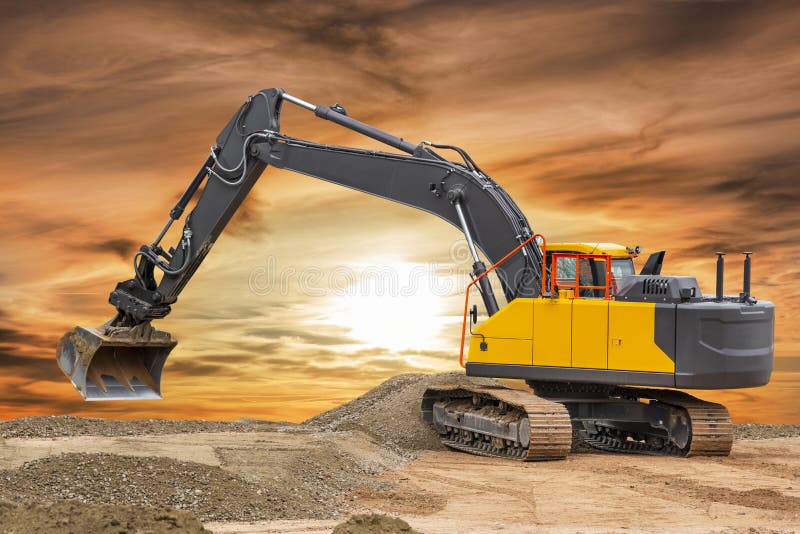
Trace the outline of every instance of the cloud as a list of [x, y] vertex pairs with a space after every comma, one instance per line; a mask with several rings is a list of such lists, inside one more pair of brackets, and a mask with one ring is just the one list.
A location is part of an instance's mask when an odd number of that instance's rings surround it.
[[[107, 295], [117, 281], [131, 277], [130, 255], [156, 234], [218, 133], [245, 97], [264, 87], [280, 86], [316, 104], [342, 103], [354, 117], [411, 140], [427, 139], [463, 146], [514, 197], [536, 228], [553, 240], [610, 241], [668, 250], [667, 270], [698, 276], [705, 288], [713, 287], [713, 251], [755, 249], [754, 293], [777, 304], [776, 348], [783, 354], [798, 354], [800, 335], [792, 324], [800, 308], [800, 222], [798, 81], [800, 14], [792, 4], [755, 2], [591, 3], [576, 1], [539, 4], [517, 1], [294, 2], [188, 2], [90, 3], [66, 4], [46, 18], [37, 2], [7, 5], [0, 23], [0, 67], [5, 72], [0, 97], [0, 199], [0, 322], [1, 407], [17, 413], [95, 413], [118, 416], [199, 417], [286, 414], [297, 420], [361, 392], [397, 371], [456, 369], [460, 291], [415, 311], [437, 335], [419, 350], [399, 350], [353, 337], [363, 313], [343, 312], [335, 294], [310, 295], [291, 285], [263, 295], [248, 285], [268, 254], [279, 259], [280, 272], [408, 263], [451, 262], [449, 251], [459, 232], [425, 214], [271, 168], [259, 182], [160, 326], [182, 341], [166, 365], [164, 403], [82, 404], [51, 359], [55, 341], [71, 324], [98, 324], [110, 316]], [[285, 105], [281, 127], [287, 134], [324, 143], [387, 150], [384, 146]], [[783, 420], [796, 419], [788, 359], [772, 389], [729, 398], [738, 413], [748, 415], [748, 398], [767, 399]], [[741, 269], [732, 257], [727, 287], [739, 287]], [[418, 333], [398, 316], [396, 328]]]
[[100, 253], [110, 253], [116, 255], [124, 260], [131, 260], [135, 251], [138, 250], [141, 244], [131, 239], [123, 238], [115, 238], [85, 245], [84, 249], [88, 251]]
[[242, 237], [249, 237], [253, 239], [261, 238], [272, 233], [270, 223], [268, 222], [267, 211], [269, 203], [260, 200], [251, 193], [238, 208], [226, 227], [225, 232], [230, 235]]
[[56, 338], [50, 334], [43, 334], [36, 331], [36, 325], [28, 325], [28, 329], [24, 329], [17, 327], [11, 319], [12, 314], [0, 309], [0, 321], [4, 321], [4, 326], [0, 326], [0, 346], [6, 345], [15, 346], [23, 345], [29, 347], [37, 349], [49, 349], [55, 347]]
[[217, 359], [206, 358], [201, 359], [187, 359], [171, 360], [165, 370], [169, 374], [170, 378], [179, 377], [189, 377], [195, 379], [212, 379], [212, 377], [222, 377], [226, 376], [241, 377], [247, 376], [246, 372], [228, 364], [220, 363], [212, 363]]
[[340, 333], [325, 334], [313, 331], [311, 329], [305, 330], [288, 328], [268, 327], [260, 327], [245, 330], [245, 334], [251, 336], [261, 337], [272, 340], [287, 338], [296, 339], [305, 344], [324, 345], [342, 345], [358, 343], [358, 341]]
[[785, 356], [783, 357], [776, 358], [775, 363], [775, 370], [781, 372], [787, 372], [800, 373], [800, 356]]
[[0, 345], [0, 368], [4, 377], [11, 378], [17, 378], [22, 377], [29, 380], [50, 380], [52, 381], [61, 380], [63, 376], [55, 360], [55, 350], [52, 358], [45, 358], [22, 355], [12, 348], [7, 347]]

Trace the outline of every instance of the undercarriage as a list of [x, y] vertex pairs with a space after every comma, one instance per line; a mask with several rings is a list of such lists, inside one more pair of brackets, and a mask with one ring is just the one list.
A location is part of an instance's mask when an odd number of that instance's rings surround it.
[[583, 443], [597, 450], [668, 456], [725, 456], [730, 453], [732, 442], [732, 426], [727, 409], [722, 405], [704, 401], [685, 393], [674, 390], [547, 382], [529, 383], [534, 392], [502, 388], [449, 387], [428, 389], [422, 399], [422, 417], [432, 424], [445, 446], [475, 454], [527, 461], [564, 459], [571, 449]]

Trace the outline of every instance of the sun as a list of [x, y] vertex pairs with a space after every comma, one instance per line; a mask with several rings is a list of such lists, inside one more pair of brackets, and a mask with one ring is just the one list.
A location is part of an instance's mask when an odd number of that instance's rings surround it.
[[423, 264], [404, 262], [384, 266], [359, 269], [344, 289], [331, 298], [331, 322], [343, 328], [349, 336], [359, 343], [396, 352], [414, 350], [433, 350], [442, 347], [443, 306], [444, 288], [439, 287], [431, 269]]

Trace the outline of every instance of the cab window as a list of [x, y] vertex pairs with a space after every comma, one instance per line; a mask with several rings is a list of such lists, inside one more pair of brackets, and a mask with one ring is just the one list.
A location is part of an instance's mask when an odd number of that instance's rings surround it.
[[634, 264], [632, 258], [616, 258], [612, 260], [612, 273], [615, 279], [619, 280], [627, 276], [636, 274]]
[[[580, 273], [580, 283], [584, 285], [605, 286], [606, 265], [604, 260], [588, 259], [581, 259], [579, 263]], [[559, 258], [556, 268], [556, 285], [574, 285], [576, 274], [576, 258]], [[632, 258], [613, 258], [611, 265], [612, 276], [611, 291], [613, 295], [617, 283], [624, 277], [636, 274]], [[598, 298], [604, 297], [604, 290], [590, 289], [583, 289], [579, 292], [581, 297]], [[547, 253], [547, 265], [552, 265], [552, 253]]]

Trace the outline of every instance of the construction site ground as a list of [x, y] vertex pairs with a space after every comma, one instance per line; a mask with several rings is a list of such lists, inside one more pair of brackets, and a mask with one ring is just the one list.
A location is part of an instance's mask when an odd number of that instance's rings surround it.
[[[419, 398], [426, 386], [464, 381], [463, 375], [399, 375], [354, 401], [299, 425], [248, 420], [233, 422], [173, 421], [111, 421], [65, 417], [24, 418], [0, 421], [0, 532], [28, 532], [33, 524], [52, 532], [199, 532], [330, 533], [405, 532], [437, 533], [532, 532], [667, 532], [762, 533], [800, 531], [800, 427], [785, 425], [737, 425], [733, 453], [727, 458], [670, 458], [577, 451], [564, 461], [527, 463], [473, 456], [444, 450], [418, 415]], [[381, 517], [352, 519], [352, 515], [382, 513]]]

